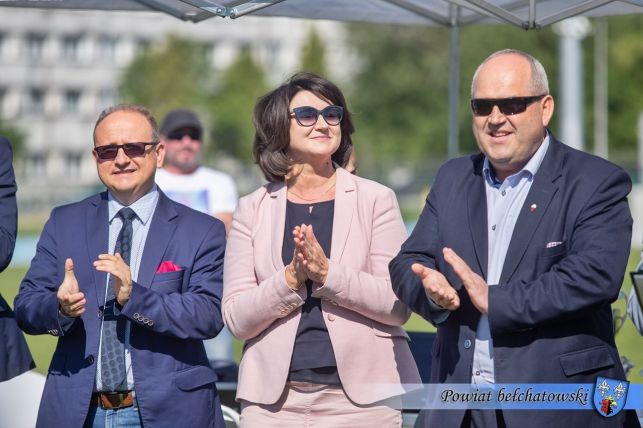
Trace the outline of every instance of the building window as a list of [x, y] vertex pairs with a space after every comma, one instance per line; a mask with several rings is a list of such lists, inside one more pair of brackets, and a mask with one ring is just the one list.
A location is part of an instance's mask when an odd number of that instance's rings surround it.
[[98, 96], [98, 107], [100, 111], [111, 106], [113, 106], [116, 102], [117, 98], [115, 89], [111, 88], [104, 88], [99, 91]]
[[28, 162], [27, 166], [29, 177], [43, 177], [46, 172], [46, 155], [43, 153], [31, 153], [28, 157]]
[[111, 36], [103, 35], [98, 38], [97, 49], [97, 59], [103, 61], [115, 61], [115, 55], [117, 42], [116, 38]]
[[26, 55], [28, 60], [34, 62], [40, 62], [43, 58], [43, 51], [45, 39], [45, 36], [41, 34], [28, 34], [26, 41]]
[[66, 152], [64, 157], [65, 169], [66, 174], [72, 177], [79, 177], [81, 170], [82, 154], [78, 152]]
[[265, 56], [264, 60], [265, 62], [264, 66], [270, 69], [275, 67], [278, 63], [279, 56], [281, 45], [277, 42], [270, 42], [265, 45]]
[[64, 94], [63, 111], [67, 114], [76, 114], [79, 112], [79, 108], [81, 93], [79, 90], [67, 90]]
[[64, 60], [72, 62], [77, 62], [79, 59], [80, 36], [74, 35], [72, 36], [65, 36], [62, 41], [62, 56]]
[[26, 105], [26, 113], [34, 115], [40, 115], [44, 113], [44, 103], [45, 93], [43, 89], [39, 88], [31, 88], [28, 92], [27, 96]]

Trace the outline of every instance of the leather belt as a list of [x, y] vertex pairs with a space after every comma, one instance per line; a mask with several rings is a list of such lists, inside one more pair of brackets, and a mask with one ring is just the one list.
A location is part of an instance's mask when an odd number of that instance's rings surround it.
[[133, 391], [127, 391], [123, 392], [97, 392], [93, 393], [92, 402], [93, 402], [99, 405], [104, 409], [117, 409], [130, 407], [134, 405], [134, 400]]

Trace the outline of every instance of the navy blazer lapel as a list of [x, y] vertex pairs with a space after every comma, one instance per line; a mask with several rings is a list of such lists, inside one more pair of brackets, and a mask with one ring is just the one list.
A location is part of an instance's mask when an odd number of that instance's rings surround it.
[[471, 158], [473, 163], [472, 174], [473, 185], [468, 187], [467, 204], [468, 216], [468, 220], [475, 252], [483, 279], [486, 278], [488, 259], [487, 213], [486, 194], [484, 179], [482, 172], [483, 156], [478, 155]]
[[521, 261], [535, 231], [545, 214], [558, 187], [554, 182], [562, 173], [563, 154], [561, 153], [562, 145], [550, 133], [550, 143], [546, 154], [538, 170], [515, 225], [504, 263], [500, 279], [500, 285], [508, 282]]
[[107, 273], [96, 270], [91, 263], [98, 259], [98, 254], [105, 254], [109, 252], [108, 244], [109, 240], [109, 221], [107, 192], [104, 192], [90, 199], [91, 208], [87, 210], [85, 223], [86, 227], [86, 232], [87, 247], [89, 251], [88, 256], [90, 264], [90, 268], [93, 272], [94, 280], [95, 294], [97, 301], [97, 307], [101, 308], [104, 304], [107, 278]]
[[177, 226], [177, 222], [175, 220], [178, 215], [172, 201], [159, 190], [159, 197], [157, 206], [152, 217], [149, 231], [147, 236], [136, 282], [145, 287], [149, 287], [158, 267], [162, 261], [163, 256]]

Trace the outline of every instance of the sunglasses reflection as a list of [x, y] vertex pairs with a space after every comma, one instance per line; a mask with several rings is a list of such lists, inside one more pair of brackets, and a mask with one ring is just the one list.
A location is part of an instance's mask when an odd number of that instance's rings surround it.
[[542, 95], [523, 97], [516, 97], [497, 99], [471, 99], [471, 107], [474, 115], [479, 116], [487, 116], [491, 114], [494, 106], [497, 106], [500, 111], [503, 115], [513, 115], [523, 113], [529, 105], [541, 99], [547, 95], [542, 93]]
[[99, 160], [114, 160], [118, 155], [118, 150], [122, 149], [125, 155], [129, 157], [139, 157], [144, 156], [147, 148], [149, 146], [153, 147], [160, 143], [156, 142], [130, 142], [132, 143], [119, 144], [113, 144], [95, 147], [94, 152]]
[[334, 105], [330, 105], [321, 110], [317, 110], [316, 108], [309, 106], [305, 106], [293, 108], [290, 117], [294, 117], [300, 126], [310, 127], [317, 123], [318, 117], [321, 115], [326, 123], [331, 126], [335, 126], [339, 124], [343, 117], [343, 107]]

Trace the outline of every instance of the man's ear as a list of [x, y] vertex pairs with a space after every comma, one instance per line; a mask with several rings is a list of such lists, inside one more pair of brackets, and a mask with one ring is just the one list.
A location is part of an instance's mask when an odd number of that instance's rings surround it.
[[155, 148], [157, 157], [156, 164], [157, 168], [163, 167], [163, 163], [165, 154], [165, 145], [163, 141], [161, 141]]
[[545, 129], [553, 116], [555, 104], [554, 99], [551, 95], [547, 95], [541, 100], [542, 112], [542, 124]]

